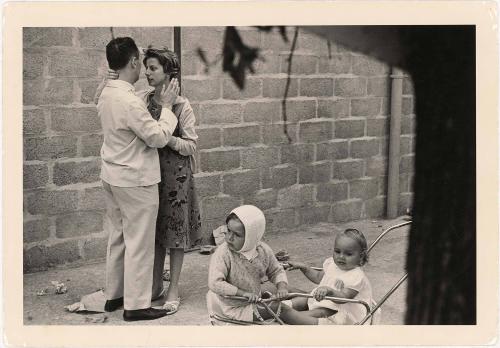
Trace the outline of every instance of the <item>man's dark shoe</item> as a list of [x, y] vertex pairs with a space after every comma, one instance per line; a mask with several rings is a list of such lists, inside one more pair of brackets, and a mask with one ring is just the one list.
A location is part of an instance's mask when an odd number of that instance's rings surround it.
[[123, 306], [124, 301], [123, 297], [122, 297], [111, 300], [107, 300], [104, 308], [106, 312], [110, 312], [114, 311]]
[[167, 315], [167, 311], [163, 309], [147, 308], [148, 309], [128, 310], [124, 310], [123, 315], [124, 320], [127, 321], [151, 320], [157, 319], [163, 317]]

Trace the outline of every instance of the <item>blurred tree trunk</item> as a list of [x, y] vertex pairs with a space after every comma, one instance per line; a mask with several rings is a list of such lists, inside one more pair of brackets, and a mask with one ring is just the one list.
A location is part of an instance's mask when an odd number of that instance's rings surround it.
[[415, 89], [416, 129], [415, 168], [413, 214], [407, 259], [408, 284], [406, 324], [476, 324], [476, 236], [475, 107], [475, 26], [332, 26], [304, 28], [335, 42], [403, 68], [411, 74]]
[[406, 324], [476, 324], [476, 227], [475, 98], [475, 32], [473, 26], [463, 27], [438, 27], [404, 31], [400, 39], [408, 54], [404, 64], [413, 77], [416, 99], [416, 112], [417, 120], [413, 218], [407, 258], [408, 284]]

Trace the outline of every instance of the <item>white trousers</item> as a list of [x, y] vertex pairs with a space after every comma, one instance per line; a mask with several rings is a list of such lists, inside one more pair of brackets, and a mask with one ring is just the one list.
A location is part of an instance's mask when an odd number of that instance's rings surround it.
[[115, 299], [124, 296], [124, 309], [129, 310], [149, 308], [151, 304], [154, 256], [155, 231], [159, 200], [157, 184], [143, 187], [119, 187], [110, 185], [103, 181], [107, 211], [104, 224], [104, 228], [109, 236], [107, 249], [106, 270], [106, 299]]

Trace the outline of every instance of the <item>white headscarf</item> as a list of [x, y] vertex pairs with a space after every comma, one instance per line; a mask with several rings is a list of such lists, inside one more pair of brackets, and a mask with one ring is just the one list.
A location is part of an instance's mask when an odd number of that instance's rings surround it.
[[234, 213], [240, 220], [244, 226], [245, 230], [245, 239], [244, 244], [239, 251], [244, 257], [250, 260], [258, 255], [256, 248], [262, 237], [265, 231], [266, 221], [263, 212], [258, 208], [252, 205], [244, 205], [233, 209], [230, 213]]

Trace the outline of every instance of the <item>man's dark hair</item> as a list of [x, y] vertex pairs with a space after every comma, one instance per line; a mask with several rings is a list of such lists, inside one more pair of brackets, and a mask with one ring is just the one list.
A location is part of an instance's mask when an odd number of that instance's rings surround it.
[[139, 51], [133, 39], [129, 37], [119, 37], [114, 39], [113, 39], [107, 44], [106, 49], [106, 56], [108, 63], [110, 69], [117, 70], [124, 68], [133, 56], [134, 57], [139, 58]]

